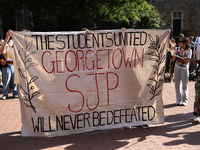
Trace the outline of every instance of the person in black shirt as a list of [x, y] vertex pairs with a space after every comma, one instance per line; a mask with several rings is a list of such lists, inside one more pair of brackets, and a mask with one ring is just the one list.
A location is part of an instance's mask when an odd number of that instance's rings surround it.
[[1, 69], [2, 73], [3, 86], [2, 95], [3, 93], [2, 99], [7, 99], [10, 87], [11, 88], [13, 89], [13, 97], [18, 97], [17, 86], [18, 85], [14, 84], [14, 67], [12, 61], [13, 63], [12, 59], [7, 58], [3, 55], [5, 54], [0, 54]]

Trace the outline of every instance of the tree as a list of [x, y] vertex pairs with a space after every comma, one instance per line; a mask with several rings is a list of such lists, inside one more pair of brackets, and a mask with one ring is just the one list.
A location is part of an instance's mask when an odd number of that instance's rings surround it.
[[121, 5], [117, 7], [111, 7], [108, 5], [103, 5], [101, 11], [101, 15], [98, 17], [101, 18], [99, 25], [102, 26], [104, 22], [104, 24], [103, 28], [106, 28], [107, 25], [110, 24], [114, 27], [120, 28], [120, 27], [124, 26], [128, 28], [144, 29], [156, 29], [161, 27], [165, 24], [164, 23], [162, 19], [162, 15], [159, 12], [154, 6], [150, 5], [144, 0], [126, 0], [126, 2]]
[[[38, 0], [14, 0], [15, 3], [9, 4], [9, 9], [8, 6], [1, 8], [1, 12], [9, 13], [10, 16], [13, 16], [23, 8], [25, 8], [32, 12], [32, 17], [33, 27], [28, 30], [37, 31], [64, 31], [79, 30], [83, 27], [86, 27], [90, 29], [114, 29], [123, 27], [130, 28], [160, 28], [163, 24], [162, 17], [159, 13], [154, 7], [150, 5], [144, 0], [80, 0], [61, 0], [57, 1], [53, 0], [44, 0], [46, 1]], [[3, 25], [5, 30], [8, 25], [9, 19], [8, 14], [5, 18], [2, 14]], [[3, 6], [11, 2], [7, 0], [0, 0], [2, 5]]]
[[7, 0], [0, 0], [0, 17], [2, 20], [2, 27], [6, 32], [9, 28], [10, 29], [14, 28], [14, 30], [16, 25], [15, 22], [16, 12], [20, 11], [21, 10], [23, 6], [20, 2], [20, 0], [11, 1]]

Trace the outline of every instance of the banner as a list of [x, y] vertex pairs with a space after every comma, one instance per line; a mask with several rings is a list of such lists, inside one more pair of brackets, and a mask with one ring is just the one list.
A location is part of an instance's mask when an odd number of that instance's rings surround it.
[[17, 59], [17, 64], [19, 76], [20, 98], [22, 122], [22, 136], [52, 136], [63, 135], [86, 132], [96, 130], [101, 130], [119, 128], [126, 126], [137, 126], [145, 124], [158, 124], [164, 122], [164, 117], [162, 97], [162, 91], [164, 79], [166, 52], [168, 45], [170, 30], [144, 30], [128, 29], [126, 30], [104, 30], [69, 32], [14, 32], [13, 36], [15, 55]]

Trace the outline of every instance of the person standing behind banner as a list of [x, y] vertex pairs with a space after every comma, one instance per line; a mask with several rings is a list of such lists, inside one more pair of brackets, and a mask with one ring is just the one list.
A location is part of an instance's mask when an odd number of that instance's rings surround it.
[[[0, 62], [0, 88], [4, 87], [3, 86], [2, 77], [2, 70], [1, 72], [2, 68], [2, 64]], [[4, 41], [3, 39], [0, 39], [0, 47]]]
[[8, 44], [9, 48], [13, 48], [13, 40], [10, 38], [8, 42]]
[[[194, 72], [196, 71], [197, 67], [197, 65], [195, 63], [191, 62], [190, 63], [190, 68], [189, 66], [190, 76], [191, 76], [195, 74]], [[189, 44], [191, 45], [192, 53], [192, 57], [190, 58], [194, 58], [193, 52], [194, 50], [194, 41], [193, 43], [194, 37], [193, 36], [189, 36]]]
[[[5, 40], [2, 44], [0, 48], [0, 53], [8, 54], [7, 55], [7, 57], [12, 59], [13, 60], [14, 70], [16, 71], [14, 75], [14, 82], [15, 84], [19, 84], [19, 79], [18, 70], [16, 65], [16, 61], [15, 57], [14, 50], [15, 49], [11, 48], [6, 49], [6, 44], [12, 35], [13, 34], [12, 30], [8, 30], [6, 34], [6, 36]], [[19, 93], [19, 88], [18, 91]]]
[[88, 32], [90, 30], [85, 27], [84, 27], [80, 30], [83, 31], [87, 31]]
[[[189, 61], [183, 59], [186, 58], [184, 57], [191, 58], [192, 52], [191, 48], [190, 50], [190, 45], [187, 37], [182, 37], [179, 41], [180, 50], [176, 51], [175, 49], [175, 54], [172, 58], [172, 62], [175, 62], [174, 72], [175, 78], [175, 82], [176, 100], [176, 105], [181, 105], [181, 99], [182, 101], [182, 105], [185, 106], [187, 105], [188, 101], [188, 90], [189, 72]], [[181, 80], [182, 82], [182, 97], [181, 94]]]
[[166, 69], [165, 72], [169, 72], [170, 65], [172, 57], [171, 52], [172, 50], [173, 52], [176, 47], [175, 39], [171, 38], [169, 41], [169, 44], [167, 50], [166, 62], [165, 67], [166, 65]]
[[17, 86], [18, 85], [14, 84], [14, 71], [13, 60], [9, 58], [6, 56], [3, 55], [5, 54], [0, 54], [0, 61], [2, 65], [2, 74], [3, 86], [2, 95], [3, 93], [2, 99], [7, 99], [10, 87], [11, 88], [13, 89], [13, 96], [14, 98], [18, 98], [18, 95]]
[[183, 35], [185, 34], [181, 33], [179, 34], [179, 38], [176, 44], [176, 47], [179, 47], [179, 43], [180, 39], [181, 39], [185, 36]]
[[187, 58], [184, 58], [184, 60], [192, 62], [199, 65], [198, 66], [198, 67], [196, 71], [196, 75], [195, 90], [195, 98], [194, 105], [193, 110], [194, 108], [193, 114], [194, 116], [193, 121], [194, 123], [198, 123], [200, 118], [200, 60], [191, 59]]

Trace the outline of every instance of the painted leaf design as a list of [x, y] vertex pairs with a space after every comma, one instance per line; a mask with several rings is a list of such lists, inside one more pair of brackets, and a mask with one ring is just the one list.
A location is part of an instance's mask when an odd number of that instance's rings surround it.
[[31, 107], [36, 114], [36, 110], [34, 109], [37, 109], [33, 106], [31, 106]]
[[154, 94], [154, 90], [153, 92], [151, 89], [150, 94]]
[[32, 58], [28, 58], [27, 62], [31, 62], [32, 60]]
[[160, 49], [160, 53], [162, 53], [164, 49], [165, 45], [164, 43], [163, 43]]
[[25, 96], [24, 95], [22, 99], [28, 101], [27, 97]]
[[163, 63], [165, 59], [165, 55], [163, 55], [160, 61], [160, 63]]
[[28, 105], [25, 101], [24, 103], [26, 107], [30, 107], [32, 106]]
[[157, 70], [158, 70], [158, 66], [154, 65], [152, 65], [153, 68]]
[[159, 38], [157, 34], [156, 36], [156, 44], [157, 46], [159, 42]]
[[23, 58], [22, 60], [22, 56], [19, 49], [18, 52], [18, 53], [20, 57], [20, 61], [21, 60], [24, 62]]
[[25, 95], [29, 94], [24, 90], [22, 86], [20, 84], [20, 91]]
[[149, 86], [154, 92], [154, 87], [150, 84], [146, 85]]
[[28, 84], [30, 84], [36, 80], [37, 79], [39, 78], [36, 76], [35, 76], [32, 78], [31, 79]]
[[150, 58], [148, 59], [154, 61], [159, 62], [159, 60], [155, 58]]
[[151, 77], [153, 78], [149, 78], [149, 80], [155, 81], [155, 78]]
[[31, 86], [30, 90], [34, 90], [36, 88], [33, 86]]
[[30, 41], [26, 47], [27, 51], [29, 51], [32, 46], [33, 42], [31, 40], [31, 43]]
[[156, 47], [154, 46], [150, 46], [147, 48], [152, 49], [156, 49]]
[[162, 87], [163, 82], [162, 81], [158, 81], [156, 88], [157, 90], [161, 85]]
[[159, 92], [154, 95], [154, 97], [160, 95], [162, 91], [161, 89]]
[[26, 77], [23, 72], [20, 68], [18, 68], [19, 74], [22, 78], [26, 78]]
[[158, 57], [156, 53], [155, 52], [151, 52], [147, 54], [150, 55]]
[[[23, 66], [27, 66], [27, 67], [23, 69], [24, 68], [18, 68], [19, 73], [20, 77], [25, 78], [28, 83], [27, 92], [20, 84], [20, 91], [21, 91], [23, 95], [22, 99], [26, 107], [31, 107], [34, 112], [36, 113], [36, 112], [35, 108], [36, 109], [33, 105], [31, 101], [33, 97], [34, 97], [41, 93], [39, 92], [34, 92], [32, 95], [31, 92], [29, 91], [34, 90], [34, 86], [29, 87], [31, 86], [29, 84], [33, 83], [35, 80], [39, 78], [40, 77], [35, 76], [30, 79], [30, 81], [28, 81], [27, 76], [27, 69], [33, 66], [39, 65], [35, 63], [31, 63], [33, 59], [28, 57], [32, 55], [37, 52], [36, 51], [30, 52], [28, 52], [31, 48], [33, 44], [33, 42], [32, 41], [28, 42], [27, 39], [26, 34], [24, 37], [24, 41], [26, 46], [20, 50], [18, 50], [19, 55], [22, 62], [20, 62]], [[21, 53], [25, 55], [22, 55], [25, 57], [22, 57]], [[24, 53], [20, 52], [23, 51]]]
[[31, 97], [31, 99], [38, 95], [39, 94], [41, 93], [37, 91], [33, 93]]
[[155, 49], [155, 52], [151, 52], [147, 54], [149, 55], [157, 57], [155, 58], [149, 58], [149, 60], [153, 61], [158, 62], [157, 65], [151, 65], [155, 70], [152, 72], [157, 76], [155, 77], [148, 78], [150, 79], [148, 80], [155, 81], [156, 85], [154, 86], [150, 84], [146, 85], [151, 88], [150, 93], [151, 95], [152, 93], [152, 97], [149, 99], [151, 100], [156, 96], [160, 95], [162, 91], [160, 89], [156, 94], [157, 89], [163, 85], [164, 80], [161, 77], [158, 81], [158, 77], [164, 73], [165, 71], [165, 67], [164, 65], [160, 71], [158, 71], [160, 67], [159, 67], [161, 63], [163, 63], [165, 61], [166, 57], [166, 55], [163, 55], [162, 57], [162, 53], [164, 50], [165, 45], [163, 42], [162, 46], [160, 43], [159, 45], [159, 37], [160, 36], [156, 35], [155, 42], [153, 38], [149, 33], [148, 35], [149, 39], [151, 42], [149, 47], [147, 48], [151, 49]]
[[163, 74], [165, 70], [165, 66], [164, 65], [158, 75], [159, 76]]
[[25, 57], [28, 57], [33, 54], [37, 52], [35, 51], [31, 52]]
[[150, 99], [151, 101], [154, 97], [154, 96]]
[[149, 39], [150, 41], [155, 43], [153, 37], [149, 34], [148, 33]]
[[163, 78], [161, 78], [158, 80], [163, 82], [164, 81]]
[[30, 63], [26, 69], [30, 68], [30, 67], [38, 65], [39, 64], [33, 63], [31, 63], [31, 65]]
[[158, 49], [160, 49], [160, 44], [158, 44]]
[[24, 39], [24, 41], [27, 45], [27, 38], [25, 34]]

